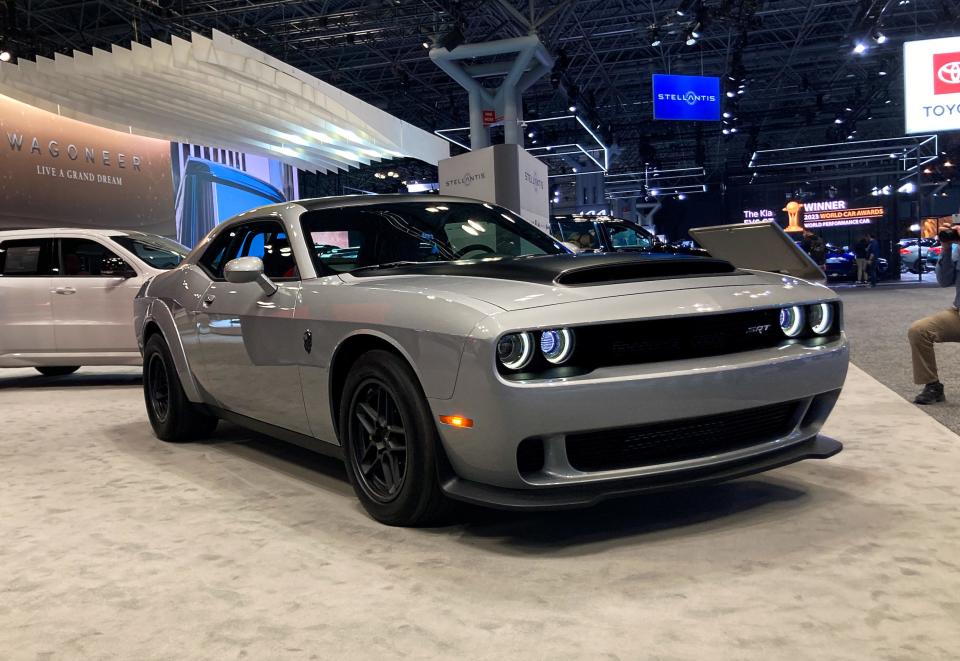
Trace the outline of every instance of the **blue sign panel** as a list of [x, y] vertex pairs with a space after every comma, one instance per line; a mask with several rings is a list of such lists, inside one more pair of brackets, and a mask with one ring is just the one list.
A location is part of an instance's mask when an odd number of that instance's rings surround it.
[[708, 77], [653, 74], [654, 120], [719, 121], [721, 116], [721, 104], [720, 79], [716, 77]]

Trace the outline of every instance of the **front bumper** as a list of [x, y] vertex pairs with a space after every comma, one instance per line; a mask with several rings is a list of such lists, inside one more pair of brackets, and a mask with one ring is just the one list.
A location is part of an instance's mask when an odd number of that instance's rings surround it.
[[840, 452], [843, 444], [828, 437], [817, 436], [781, 449], [734, 462], [673, 473], [622, 479], [610, 482], [573, 484], [568, 486], [533, 489], [516, 489], [497, 487], [469, 481], [450, 474], [441, 485], [446, 495], [457, 500], [507, 510], [544, 510], [569, 509], [592, 506], [603, 500], [726, 481], [766, 471], [806, 459], [826, 459]]
[[[468, 341], [453, 398], [428, 400], [435, 415], [460, 415], [473, 419], [473, 429], [438, 426], [451, 471], [443, 487], [454, 498], [507, 507], [566, 507], [586, 505], [609, 496], [700, 482], [728, 479], [811, 457], [828, 457], [841, 449], [837, 443], [816, 438], [835, 403], [846, 376], [849, 355], [845, 337], [828, 342], [791, 345], [715, 357], [605, 368], [573, 378], [510, 383], [497, 376], [487, 341]], [[795, 406], [789, 425], [774, 435], [746, 439], [736, 447], [680, 459], [579, 471], [567, 455], [567, 439], [571, 436], [728, 414], [788, 402]], [[523, 472], [518, 463], [518, 448], [533, 437], [543, 444], [543, 467]]]

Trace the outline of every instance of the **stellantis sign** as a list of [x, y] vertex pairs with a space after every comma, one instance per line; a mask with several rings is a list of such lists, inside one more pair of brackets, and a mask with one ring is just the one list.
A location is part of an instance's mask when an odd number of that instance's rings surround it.
[[904, 43], [905, 111], [906, 133], [938, 132], [960, 129], [960, 37], [944, 38]]
[[715, 77], [707, 77], [653, 74], [654, 120], [719, 121], [721, 112], [720, 79]]

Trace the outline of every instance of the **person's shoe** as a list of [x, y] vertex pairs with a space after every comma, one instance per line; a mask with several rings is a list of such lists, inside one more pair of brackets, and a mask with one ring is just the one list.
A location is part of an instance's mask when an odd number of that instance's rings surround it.
[[945, 401], [944, 388], [943, 384], [939, 382], [926, 384], [923, 390], [916, 397], [913, 403], [920, 405], [928, 405]]

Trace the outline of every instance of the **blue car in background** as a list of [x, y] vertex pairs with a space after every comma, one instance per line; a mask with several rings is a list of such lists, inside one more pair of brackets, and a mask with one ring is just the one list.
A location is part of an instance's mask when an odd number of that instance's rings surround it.
[[[855, 254], [846, 247], [840, 247], [828, 244], [825, 271], [828, 281], [851, 281], [856, 280], [857, 272]], [[878, 259], [878, 276], [881, 280], [889, 274], [889, 261], [883, 257]]]

